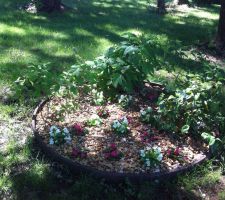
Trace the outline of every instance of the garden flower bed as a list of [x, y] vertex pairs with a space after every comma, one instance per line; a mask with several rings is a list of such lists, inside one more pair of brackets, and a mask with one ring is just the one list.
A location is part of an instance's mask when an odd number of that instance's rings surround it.
[[144, 96], [136, 92], [130, 96], [122, 96], [122, 99], [127, 99], [128, 101], [119, 100], [114, 102], [105, 102], [99, 106], [93, 104], [93, 100], [91, 95], [81, 95], [73, 100], [77, 106], [75, 110], [67, 114], [61, 113], [63, 120], [59, 118], [59, 112], [66, 99], [60, 98], [53, 98], [40, 105], [34, 116], [33, 127], [35, 134], [47, 148], [50, 148], [59, 155], [68, 160], [81, 166], [85, 166], [103, 172], [125, 174], [163, 174], [167, 174], [181, 171], [190, 167], [205, 159], [208, 148], [201, 140], [194, 139], [188, 135], [180, 135], [173, 133], [159, 130], [151, 124], [145, 122], [151, 110], [157, 110], [155, 100], [159, 97], [155, 93]]

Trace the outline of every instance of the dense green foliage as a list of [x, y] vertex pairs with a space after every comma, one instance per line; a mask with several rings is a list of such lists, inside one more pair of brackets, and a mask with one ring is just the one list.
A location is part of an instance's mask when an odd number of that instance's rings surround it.
[[[168, 125], [169, 129], [176, 132], [189, 132], [195, 134], [204, 131], [210, 131], [217, 130], [222, 133], [225, 129], [225, 108], [223, 102], [225, 95], [225, 91], [224, 84], [218, 80], [202, 80], [202, 78], [198, 76], [192, 77], [186, 77], [186, 82], [189, 86], [181, 90], [176, 90], [174, 93], [167, 95], [162, 94], [158, 102], [159, 106], [158, 112], [161, 120]], [[219, 78], [224, 79], [223, 75]], [[211, 79], [210, 77], [206, 77], [206, 79]]]
[[[76, 94], [80, 86], [84, 86], [84, 81], [70, 73], [67, 68], [79, 60], [93, 59], [104, 52], [108, 47], [124, 40], [121, 35], [128, 31], [154, 36], [153, 41], [158, 41], [165, 46], [178, 42], [183, 46], [209, 41], [215, 34], [219, 10], [218, 6], [192, 8], [187, 11], [170, 14], [160, 17], [152, 11], [146, 11], [148, 5], [146, 0], [136, 1], [132, 0], [122, 1], [118, 4], [114, 1], [110, 0], [77, 1], [77, 10], [60, 13], [56, 12], [49, 15], [41, 13], [37, 14], [28, 13], [19, 9], [24, 0], [12, 1], [0, 0], [0, 41], [1, 45], [0, 50], [0, 98], [6, 93], [1, 93], [2, 88], [12, 84], [18, 77], [22, 77], [16, 85], [18, 94], [17, 99], [21, 98], [36, 97], [40, 95], [51, 95], [51, 91], [60, 91], [58, 95], [67, 95], [68, 91]], [[22, 105], [12, 104], [6, 105], [0, 102], [0, 113], [1, 125], [5, 125], [4, 134], [9, 130], [10, 136], [6, 150], [0, 153], [0, 198], [5, 195], [7, 200], [11, 198], [22, 199], [131, 199], [175, 199], [179, 198], [188, 199], [202, 199], [202, 192], [208, 196], [218, 190], [221, 176], [219, 170], [215, 172], [210, 164], [184, 176], [179, 176], [177, 180], [166, 182], [154, 182], [146, 183], [136, 186], [128, 183], [117, 185], [111, 185], [85, 176], [73, 177], [65, 168], [48, 161], [40, 152], [35, 150], [34, 146], [23, 145], [17, 146], [18, 136], [14, 136], [17, 132], [17, 127], [21, 128], [20, 120], [30, 115], [23, 116], [31, 111]], [[197, 74], [204, 69], [204, 62], [188, 57], [184, 58], [177, 55], [171, 54], [168, 62], [178, 69]], [[95, 73], [87, 73], [87, 80], [94, 82]], [[62, 115], [72, 108], [68, 104], [61, 109]], [[224, 199], [225, 192], [220, 191], [219, 198]], [[32, 75], [29, 67], [33, 62]], [[157, 56], [164, 57], [160, 50]], [[45, 67], [42, 63], [52, 62]], [[172, 90], [171, 96], [176, 92]], [[155, 79], [159, 78], [154, 74]], [[46, 78], [51, 74], [51, 78]], [[29, 131], [25, 129], [24, 133]]]

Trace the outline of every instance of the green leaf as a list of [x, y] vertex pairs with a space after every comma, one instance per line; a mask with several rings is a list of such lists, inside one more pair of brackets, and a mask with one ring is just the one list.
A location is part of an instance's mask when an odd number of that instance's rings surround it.
[[124, 53], [124, 57], [125, 56], [129, 54], [136, 53], [134, 52], [138, 51], [138, 48], [132, 45], [133, 46], [129, 46], [125, 49]]
[[181, 133], [184, 134], [188, 133], [188, 132], [190, 128], [190, 126], [188, 125], [184, 125], [181, 129]]
[[214, 145], [214, 144], [216, 140], [216, 138], [212, 135], [208, 133], [204, 132], [201, 134], [201, 135], [203, 139], [207, 141], [209, 145], [210, 146]]
[[112, 83], [115, 88], [119, 87], [118, 86], [118, 85], [122, 85], [123, 79], [124, 79], [122, 75], [118, 74], [114, 74], [116, 75], [113, 77]]

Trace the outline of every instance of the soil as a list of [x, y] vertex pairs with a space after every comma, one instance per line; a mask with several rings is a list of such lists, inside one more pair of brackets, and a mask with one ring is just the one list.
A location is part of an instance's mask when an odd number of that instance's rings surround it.
[[[51, 99], [44, 107], [37, 117], [37, 129], [45, 142], [62, 155], [71, 159], [83, 165], [91, 166], [99, 170], [119, 172], [121, 173], [128, 172], [134, 173], [160, 171], [169, 171], [182, 166], [191, 164], [196, 159], [205, 154], [208, 150], [207, 146], [199, 140], [194, 139], [189, 136], [182, 136], [167, 132], [159, 131], [150, 125], [140, 121], [140, 109], [151, 106], [153, 109], [157, 109], [155, 103], [137, 94], [133, 94], [133, 104], [126, 109], [123, 109], [118, 103], [112, 102], [108, 102], [104, 107], [109, 110], [109, 116], [102, 120], [102, 124], [99, 126], [88, 126], [86, 122], [93, 115], [97, 113], [98, 106], [93, 105], [91, 96], [81, 96], [73, 100], [73, 103], [77, 103], [78, 107], [72, 112], [65, 114], [64, 120], [60, 122], [54, 118], [56, 109], [65, 104], [66, 99], [56, 98]], [[65, 127], [70, 128], [75, 124], [82, 124], [88, 130], [88, 134], [84, 135], [72, 135], [72, 140], [71, 144], [53, 145], [49, 144], [49, 130], [52, 125], [63, 128]], [[163, 159], [159, 167], [151, 168], [147, 168], [141, 160], [140, 154], [140, 150], [155, 146], [160, 147], [163, 155]], [[129, 133], [124, 135], [119, 135], [114, 133], [111, 127], [112, 121], [119, 119], [125, 115], [129, 120]], [[104, 153], [106, 148], [114, 142], [118, 150], [124, 155], [119, 160], [110, 160], [105, 158]], [[150, 142], [144, 142], [141, 138], [142, 134], [150, 129], [158, 139]], [[76, 158], [72, 156], [72, 152], [73, 148], [84, 149], [87, 156], [84, 158]], [[179, 148], [181, 159], [173, 158], [167, 156], [167, 151], [172, 148]]]

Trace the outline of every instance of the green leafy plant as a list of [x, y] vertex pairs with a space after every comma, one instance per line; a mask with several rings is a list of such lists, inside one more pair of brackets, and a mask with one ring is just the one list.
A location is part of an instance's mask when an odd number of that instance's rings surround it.
[[92, 92], [93, 100], [94, 104], [99, 106], [104, 104], [105, 103], [104, 96], [103, 92], [101, 92], [103, 91], [99, 92], [95, 89], [93, 89]]
[[204, 140], [209, 144], [212, 155], [213, 154], [220, 152], [221, 149], [225, 147], [222, 146], [225, 144], [221, 139], [217, 138], [211, 134], [209, 133], [203, 132], [201, 135]]
[[141, 109], [140, 112], [140, 118], [142, 122], [149, 123], [152, 121], [153, 115], [153, 109], [150, 107], [145, 108], [147, 109]]
[[112, 128], [115, 133], [119, 135], [123, 135], [128, 133], [129, 131], [129, 126], [128, 128], [129, 123], [127, 117], [124, 117], [118, 120], [114, 120], [112, 124]]
[[189, 83], [188, 87], [182, 90], [177, 90], [172, 94], [168, 95], [162, 94], [159, 99], [158, 104], [159, 108], [157, 112], [163, 124], [168, 124], [171, 131], [183, 133], [198, 133], [204, 131], [210, 131], [213, 129], [218, 129], [222, 133], [225, 129], [225, 115], [224, 106], [222, 100], [224, 97], [223, 85], [218, 81], [210, 81], [206, 82], [197, 77], [188, 78]]
[[99, 116], [94, 114], [94, 115], [91, 116], [89, 120], [87, 120], [87, 125], [90, 126], [100, 126], [102, 124], [102, 120]]
[[71, 143], [71, 137], [69, 132], [67, 128], [62, 129], [62, 130], [55, 126], [51, 126], [49, 134], [50, 134], [49, 144], [52, 145], [54, 144], [59, 145], [66, 143], [64, 142]]
[[96, 84], [98, 91], [103, 91], [104, 95], [111, 97], [115, 97], [118, 93], [125, 92], [129, 92], [133, 91], [136, 86], [143, 83], [143, 82], [149, 74], [154, 72], [154, 70], [163, 66], [164, 66], [165, 68], [166, 64], [163, 65], [161, 59], [157, 55], [157, 51], [159, 44], [148, 38], [142, 36], [138, 36], [128, 33], [123, 36], [125, 40], [119, 44], [109, 48], [103, 56], [99, 57], [92, 61], [88, 61], [83, 64], [79, 65], [73, 65], [71, 68], [70, 73], [72, 73], [79, 78], [79, 83], [85, 83], [91, 85]]
[[105, 107], [98, 107], [97, 110], [97, 115], [102, 118], [105, 118], [109, 117], [110, 114], [108, 109]]
[[106, 94], [108, 90], [109, 91], [113, 92], [122, 91], [129, 92], [133, 90], [135, 86], [143, 82], [146, 78], [149, 73], [153, 73], [156, 68], [160, 66], [160, 62], [156, 55], [154, 50], [155, 44], [151, 41], [143, 37], [139, 37], [133, 34], [126, 34], [125, 36], [126, 40], [119, 45], [109, 48], [105, 55], [103, 60], [97, 61], [98, 65], [100, 65], [102, 69], [101, 73], [98, 74], [99, 78], [98, 79], [98, 85]]
[[156, 166], [160, 165], [160, 163], [162, 160], [163, 156], [161, 152], [161, 148], [159, 147], [154, 147], [152, 148], [148, 147], [145, 149], [140, 151], [141, 160], [143, 161], [147, 168], [158, 167]]
[[118, 98], [118, 102], [121, 107], [126, 109], [127, 108], [132, 105], [133, 101], [133, 97], [130, 95], [120, 95]]
[[39, 97], [45, 95], [49, 95], [54, 87], [56, 83], [56, 76], [49, 63], [46, 64], [34, 65], [32, 65], [28, 66], [28, 68], [27, 72], [16, 80], [14, 86], [13, 86], [18, 96], [21, 97], [27, 98], [28, 97]]

